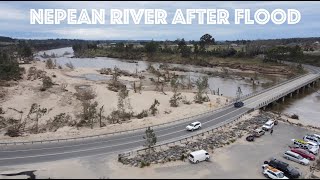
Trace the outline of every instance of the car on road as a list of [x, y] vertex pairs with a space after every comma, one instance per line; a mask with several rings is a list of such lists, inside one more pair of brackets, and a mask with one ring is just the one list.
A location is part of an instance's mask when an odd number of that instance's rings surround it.
[[290, 151], [286, 151], [283, 155], [284, 158], [298, 163], [304, 165], [309, 165], [309, 160], [296, 153], [289, 150]]
[[244, 104], [242, 101], [238, 101], [240, 102], [235, 102], [234, 105], [235, 108], [239, 108], [245, 105]]
[[263, 130], [267, 131], [273, 128], [275, 124], [276, 125], [277, 124], [276, 121], [272, 120], [268, 120], [262, 127]]
[[259, 137], [265, 134], [265, 132], [262, 128], [258, 128], [253, 131], [253, 135], [256, 137]]
[[308, 150], [310, 152], [315, 155], [317, 155], [319, 151], [319, 150], [320, 149], [315, 146], [309, 145], [313, 143], [311, 142], [307, 142], [303, 140], [299, 139], [293, 139], [290, 141], [292, 141], [294, 146], [297, 147]]
[[185, 128], [189, 131], [193, 131], [201, 128], [201, 123], [197, 121], [195, 122], [191, 123]]
[[199, 150], [197, 151], [191, 152], [188, 157], [188, 158], [192, 163], [196, 163], [196, 164], [202, 161], [208, 161], [210, 158], [210, 156], [208, 152], [204, 150]]
[[287, 179], [289, 178], [283, 175], [285, 174], [281, 171], [273, 167], [268, 165], [269, 164], [265, 164], [263, 165], [262, 166], [262, 172], [266, 178], [275, 179]]
[[320, 139], [319, 139], [315, 136], [311, 135], [308, 135], [304, 136], [303, 140], [305, 141], [317, 143], [315, 144], [319, 145], [320, 143]]
[[279, 160], [275, 158], [271, 158], [271, 160], [269, 162], [267, 161], [264, 162], [264, 164], [267, 164], [283, 172], [285, 176], [291, 179], [298, 178], [301, 176], [301, 173], [296, 169], [290, 166], [289, 165], [289, 164]]
[[308, 151], [304, 149], [300, 148], [291, 148], [291, 151], [296, 153], [307, 159], [311, 161], [314, 161], [316, 157], [316, 156], [311, 153]]

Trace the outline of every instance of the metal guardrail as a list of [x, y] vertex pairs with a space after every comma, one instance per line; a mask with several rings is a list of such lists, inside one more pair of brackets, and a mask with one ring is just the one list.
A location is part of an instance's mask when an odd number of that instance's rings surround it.
[[[228, 121], [224, 121], [218, 124], [213, 127], [209, 127], [197, 133], [190, 136], [190, 134], [186, 135], [188, 137], [181, 137], [171, 140], [163, 142], [155, 146], [152, 147], [155, 148], [163, 146], [167, 146], [171, 144], [175, 145], [175, 144], [179, 142], [180, 143], [185, 140], [186, 142], [188, 139], [192, 139], [197, 136], [198, 137], [201, 135], [212, 133], [216, 130], [220, 128], [226, 127], [228, 125], [238, 120], [246, 114], [248, 114], [254, 110], [259, 109], [289, 94], [301, 88], [314, 81], [315, 80], [319, 79], [320, 75], [316, 76], [318, 77], [313, 78], [302, 84], [292, 89], [286, 91], [264, 102], [259, 104], [258, 106], [247, 111], [235, 117]], [[137, 149], [127, 152], [118, 154], [118, 157], [127, 157], [141, 151], [145, 151], [148, 149], [146, 148], [140, 148], [142, 149]], [[297, 77], [290, 81], [292, 81], [297, 78], [299, 77]]]
[[[0, 145], [16, 145], [23, 144], [21, 145], [29, 144], [33, 144], [40, 143], [38, 144], [47, 143], [58, 142], [69, 141], [82, 140], [90, 138], [98, 138], [112, 135], [121, 134], [132, 132], [145, 130], [145, 127], [141, 128], [139, 128], [121, 131], [114, 132], [95, 135], [78, 137], [68, 138], [54, 139], [48, 140], [28, 141], [13, 142], [9, 142], [3, 143], [5, 142], [0, 142]], [[235, 98], [231, 100], [227, 104], [217, 109], [208, 111], [203, 113], [192, 116], [191, 116], [177, 120], [170, 122], [159, 124], [150, 127], [153, 127], [151, 128], [165, 126], [171, 124], [177, 124], [180, 122], [185, 121], [198, 117], [204, 116], [212, 113], [219, 112], [223, 110], [228, 107], [234, 103], [236, 99]], [[254, 96], [261, 94], [275, 88], [291, 82], [297, 79], [301, 78], [310, 74], [310, 73], [299, 76], [295, 77], [294, 77], [286, 81], [276, 84], [276, 85], [260, 91], [251, 93], [243, 96], [240, 98], [242, 101]]]
[[[155, 148], [156, 148], [164, 146], [175, 145], [184, 141], [187, 142], [189, 138], [190, 139], [193, 139], [200, 136], [200, 135], [204, 136], [203, 135], [212, 133], [217, 130], [222, 129], [227, 126], [237, 121], [245, 115], [253, 111], [253, 109], [251, 109], [247, 111], [240, 114], [235, 117], [234, 117], [227, 121], [224, 121], [215, 125], [214, 127], [209, 127], [207, 128], [194, 133], [190, 136], [190, 134], [186, 135], [182, 137], [178, 137], [178, 138], [171, 140], [173, 139], [168, 140], [154, 146], [152, 147]], [[149, 148], [143, 148], [137, 149], [136, 147], [136, 149], [126, 152], [118, 154], [118, 157], [126, 157], [137, 153], [137, 154], [142, 151], [145, 151]]]

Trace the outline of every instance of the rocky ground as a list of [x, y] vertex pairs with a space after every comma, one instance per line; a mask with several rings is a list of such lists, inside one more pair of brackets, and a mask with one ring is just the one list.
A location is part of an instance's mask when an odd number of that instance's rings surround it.
[[[234, 124], [228, 126], [220, 130], [216, 130], [211, 134], [207, 135], [207, 134], [194, 139], [194, 140], [180, 143], [182, 145], [171, 146], [171, 147], [159, 150], [154, 150], [149, 153], [148, 149], [145, 154], [137, 155], [134, 157], [119, 157], [120, 162], [126, 165], [131, 165], [136, 167], [140, 167], [147, 166], [151, 164], [164, 163], [172, 161], [180, 160], [184, 160], [188, 157], [189, 153], [198, 150], [202, 149], [212, 152], [216, 149], [235, 142], [239, 138], [250, 133], [255, 129], [262, 126], [263, 124], [271, 118], [274, 118], [269, 114], [263, 113], [258, 115], [258, 111], [254, 111], [256, 112], [250, 113], [248, 117], [241, 121]], [[255, 116], [248, 118], [253, 115], [255, 114]]]

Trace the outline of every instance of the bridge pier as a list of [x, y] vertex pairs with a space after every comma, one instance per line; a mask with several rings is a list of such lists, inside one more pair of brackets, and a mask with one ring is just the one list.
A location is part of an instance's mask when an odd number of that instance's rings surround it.
[[296, 94], [299, 94], [299, 89], [297, 89], [296, 92]]
[[282, 102], [286, 101], [285, 100], [285, 97], [282, 97]]
[[293, 93], [290, 93], [290, 98], [294, 97], [293, 96]]

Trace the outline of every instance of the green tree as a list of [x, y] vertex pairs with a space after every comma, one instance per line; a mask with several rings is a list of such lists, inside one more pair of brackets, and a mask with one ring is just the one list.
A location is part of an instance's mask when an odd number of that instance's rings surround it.
[[209, 34], [203, 34], [205, 35], [201, 36], [200, 41], [200, 46], [203, 47], [207, 48], [207, 46], [215, 43], [215, 39]]
[[199, 77], [195, 83], [197, 87], [197, 91], [198, 90], [194, 98], [196, 103], [200, 103], [200, 104], [209, 100], [208, 96], [204, 97], [203, 94], [207, 92], [206, 91], [209, 86], [208, 81], [208, 77], [204, 76], [200, 77]]
[[148, 148], [148, 152], [150, 155], [150, 151], [153, 146], [157, 143], [157, 138], [155, 132], [154, 134], [154, 130], [149, 127], [148, 127], [145, 132], [145, 136], [143, 136], [143, 140], [144, 139], [146, 140], [144, 146]]
[[159, 47], [159, 44], [157, 42], [153, 41], [149, 42], [145, 45], [145, 50], [149, 57], [153, 57], [153, 56], [157, 51]]

